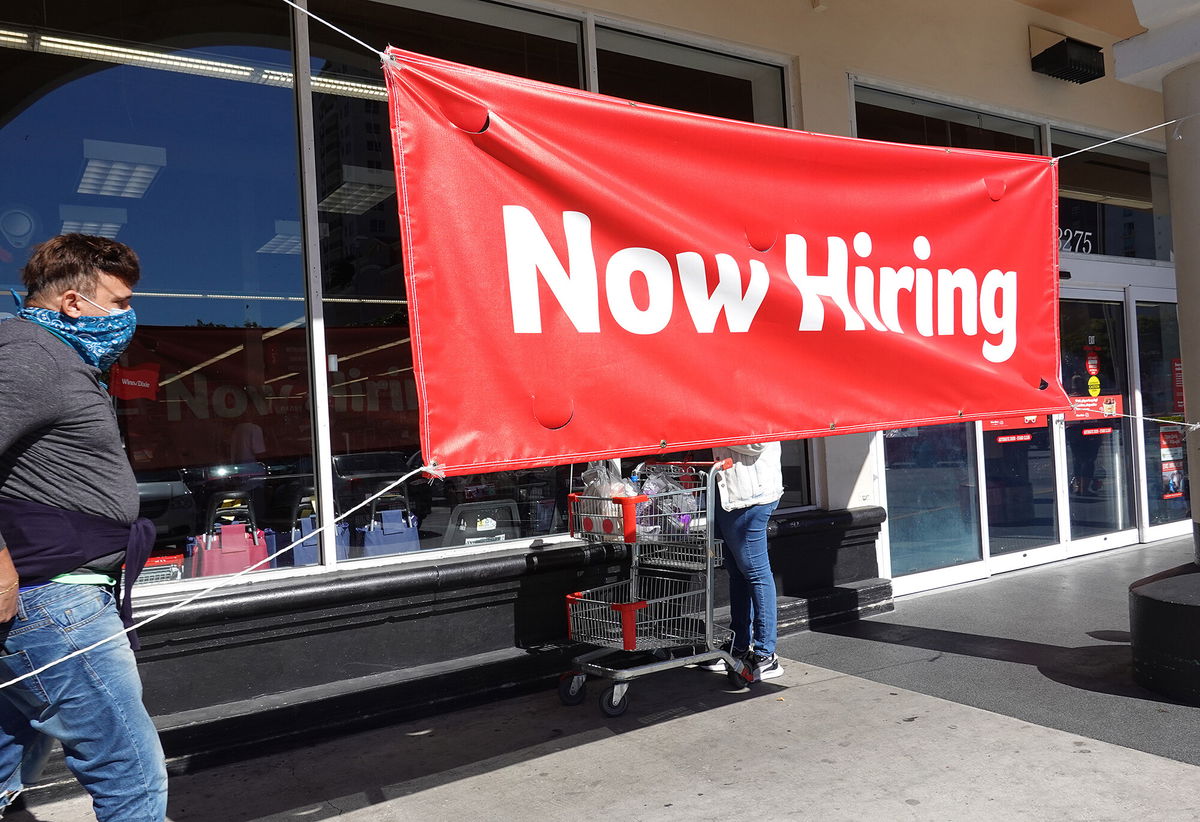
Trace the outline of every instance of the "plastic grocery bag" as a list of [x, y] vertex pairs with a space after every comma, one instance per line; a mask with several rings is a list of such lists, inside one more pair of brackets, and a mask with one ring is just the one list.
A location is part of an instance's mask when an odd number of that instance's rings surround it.
[[686, 537], [699, 522], [700, 489], [686, 489], [676, 479], [665, 473], [651, 473], [642, 481], [642, 493], [650, 498], [637, 506], [638, 539], [655, 540], [668, 540]]

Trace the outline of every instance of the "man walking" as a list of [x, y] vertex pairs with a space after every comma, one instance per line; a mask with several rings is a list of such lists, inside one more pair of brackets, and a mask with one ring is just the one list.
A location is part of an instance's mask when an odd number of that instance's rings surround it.
[[[137, 518], [139, 505], [136, 481], [124, 452], [111, 402], [100, 379], [132, 339], [136, 321], [130, 301], [141, 271], [136, 253], [121, 243], [101, 237], [67, 233], [36, 246], [22, 276], [28, 293], [18, 318], [0, 322], [0, 633], [5, 647], [0, 662], [1, 684], [122, 631], [130, 623], [129, 590], [154, 544], [153, 524]], [[119, 638], [0, 690], [0, 810], [7, 806], [40, 771], [51, 737], [61, 742], [68, 767], [91, 795], [99, 822], [162, 822], [166, 812], [166, 774], [160, 741], [141, 699], [141, 686], [130, 641]]]

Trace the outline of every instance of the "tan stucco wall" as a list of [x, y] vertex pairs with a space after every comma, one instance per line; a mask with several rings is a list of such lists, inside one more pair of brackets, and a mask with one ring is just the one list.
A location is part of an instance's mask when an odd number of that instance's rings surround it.
[[[600, 0], [579, 6], [600, 15], [664, 27], [795, 58], [794, 92], [800, 127], [808, 130], [849, 135], [852, 115], [846, 75], [851, 74], [900, 85], [969, 105], [973, 104], [1106, 133], [1125, 134], [1162, 122], [1160, 94], [1120, 83], [1113, 78], [1111, 48], [1115, 36], [1043, 13], [1013, 0], [826, 0], [826, 11], [813, 11], [810, 0], [664, 0], [658, 3], [635, 0]], [[1082, 86], [1033, 73], [1029, 65], [1028, 28], [1031, 23], [1105, 48], [1107, 76]], [[1146, 135], [1150, 142], [1162, 136]]]

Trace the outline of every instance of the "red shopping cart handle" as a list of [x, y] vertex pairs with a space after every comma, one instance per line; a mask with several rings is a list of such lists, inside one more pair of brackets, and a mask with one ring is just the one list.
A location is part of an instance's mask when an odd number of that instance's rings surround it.
[[637, 638], [636, 629], [636, 612], [647, 607], [648, 603], [644, 599], [635, 602], [610, 604], [610, 609], [619, 613], [621, 618], [621, 628], [623, 649], [627, 651], [635, 651]]

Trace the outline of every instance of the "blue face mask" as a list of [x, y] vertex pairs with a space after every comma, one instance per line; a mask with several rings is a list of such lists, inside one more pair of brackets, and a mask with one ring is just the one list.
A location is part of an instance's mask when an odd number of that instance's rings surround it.
[[[39, 324], [57, 335], [73, 347], [85, 362], [103, 371], [112, 366], [131, 341], [136, 328], [136, 315], [132, 309], [114, 311], [97, 306], [110, 313], [103, 316], [83, 316], [73, 319], [55, 310], [26, 306], [19, 311], [18, 316]], [[80, 295], [85, 300], [93, 305], [96, 303]]]

